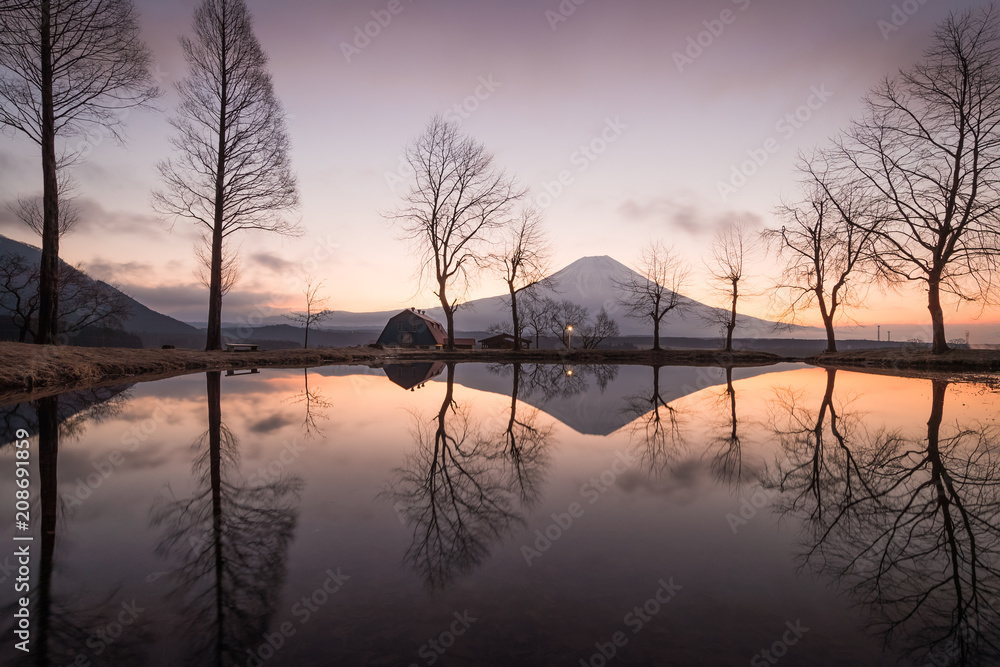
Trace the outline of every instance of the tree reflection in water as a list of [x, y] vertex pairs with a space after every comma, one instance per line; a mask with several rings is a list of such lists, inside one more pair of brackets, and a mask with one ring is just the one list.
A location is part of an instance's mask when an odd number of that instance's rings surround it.
[[454, 363], [448, 363], [444, 400], [435, 418], [430, 421], [415, 414], [413, 435], [415, 446], [380, 497], [390, 502], [413, 532], [411, 543], [403, 559], [434, 589], [444, 588], [458, 576], [471, 572], [487, 557], [493, 544], [502, 541], [512, 528], [524, 523], [519, 504], [529, 505], [538, 500], [538, 490], [548, 459], [552, 428], [539, 424], [537, 409], [518, 417], [518, 394], [523, 375], [519, 366], [512, 369], [515, 380], [509, 419], [485, 424], [477, 421], [468, 406], [459, 404], [454, 395]]
[[647, 468], [652, 476], [658, 477], [664, 475], [677, 460], [687, 444], [682, 433], [682, 414], [664, 400], [661, 391], [659, 366], [652, 366], [652, 384], [649, 391], [628, 397], [625, 411], [633, 420], [630, 426], [632, 439], [638, 447], [642, 467]]
[[294, 404], [302, 404], [304, 408], [304, 416], [302, 426], [305, 440], [311, 440], [324, 434], [320, 425], [321, 421], [328, 419], [327, 410], [333, 406], [332, 402], [327, 399], [319, 389], [309, 389], [309, 369], [303, 369], [304, 386], [303, 391], [294, 395], [287, 400]]
[[742, 488], [744, 481], [743, 454], [743, 437], [741, 433], [737, 410], [737, 393], [733, 384], [733, 367], [729, 366], [726, 370], [726, 384], [719, 396], [720, 404], [724, 405], [726, 418], [724, 426], [718, 430], [719, 433], [710, 440], [708, 450], [711, 454], [710, 466], [716, 480], [737, 492]]
[[[143, 618], [136, 619], [127, 632], [108, 645], [100, 641], [95, 633], [112, 625], [122, 610], [117, 588], [103, 592], [98, 602], [84, 591], [57, 591], [53, 580], [57, 568], [56, 553], [60, 522], [65, 523], [73, 509], [61, 503], [58, 487], [58, 458], [61, 441], [81, 438], [88, 424], [101, 422], [119, 415], [130, 397], [124, 386], [88, 390], [41, 398], [33, 402], [8, 407], [4, 411], [3, 421], [37, 434], [39, 479], [38, 505], [31, 510], [41, 517], [37, 577], [31, 592], [32, 617], [37, 633], [31, 640], [31, 654], [18, 654], [18, 664], [41, 666], [69, 664], [83, 654], [90, 665], [142, 664], [143, 653], [141, 647], [149, 637]], [[12, 617], [13, 607], [4, 610], [4, 617]], [[88, 649], [101, 646], [100, 655]], [[13, 629], [3, 634], [13, 638]]]
[[860, 416], [841, 416], [833, 404], [834, 371], [828, 371], [827, 389], [818, 412], [807, 412], [790, 393], [779, 397], [773, 410], [784, 415], [774, 430], [784, 448], [785, 458], [765, 483], [780, 492], [779, 511], [803, 520], [803, 564], [838, 581], [858, 603], [870, 610], [874, 628], [913, 657], [953, 665], [994, 665], [1000, 657], [1000, 487], [1000, 428], [975, 422], [943, 424], [948, 381], [932, 380], [932, 406], [925, 436], [914, 438], [899, 432], [866, 429]]
[[161, 497], [153, 506], [151, 525], [162, 528], [165, 534], [157, 550], [159, 555], [175, 563], [174, 593], [182, 603], [183, 636], [195, 638], [187, 664], [208, 664], [219, 666], [245, 664], [247, 648], [255, 648], [268, 628], [285, 579], [287, 551], [295, 531], [302, 480], [297, 475], [247, 481], [239, 475], [239, 440], [221, 419], [221, 373], [212, 371], [207, 374], [208, 429], [191, 446], [197, 457], [191, 469], [198, 486], [188, 498]]

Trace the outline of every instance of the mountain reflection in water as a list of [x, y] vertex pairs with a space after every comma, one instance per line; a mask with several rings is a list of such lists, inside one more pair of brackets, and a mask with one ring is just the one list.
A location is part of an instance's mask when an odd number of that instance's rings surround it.
[[[0, 408], [4, 465], [12, 471], [18, 428], [29, 434], [32, 470], [31, 654], [17, 652], [9, 638], [0, 650], [5, 664], [208, 665], [419, 664], [540, 665], [587, 662], [619, 630], [629, 639], [614, 657], [615, 664], [746, 664], [780, 640], [788, 622], [810, 628], [795, 645], [784, 646], [789, 664], [908, 664], [991, 665], [1000, 660], [1000, 434], [995, 383], [882, 376], [793, 366], [743, 369], [441, 364], [375, 369], [337, 367], [225, 377], [220, 372], [69, 394]], [[656, 593], [660, 579], [681, 585], [675, 599], [635, 631], [624, 619]], [[0, 587], [3, 637], [13, 638], [14, 590]], [[14, 476], [0, 481], [0, 497], [14, 498]], [[461, 635], [446, 636], [458, 616], [466, 620]]]

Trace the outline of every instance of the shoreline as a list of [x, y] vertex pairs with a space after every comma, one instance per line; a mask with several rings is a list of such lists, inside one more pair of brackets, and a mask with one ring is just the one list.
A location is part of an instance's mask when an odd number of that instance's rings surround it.
[[389, 350], [367, 347], [278, 350], [255, 352], [210, 352], [178, 349], [168, 350], [67, 347], [46, 347], [20, 343], [0, 342], [0, 404], [16, 403], [65, 392], [114, 384], [144, 382], [208, 371], [246, 370], [255, 368], [298, 369], [334, 365], [362, 365], [370, 367], [417, 362], [591, 364], [669, 366], [758, 367], [786, 363], [804, 363], [821, 367], [884, 373], [896, 371], [903, 375], [915, 371], [985, 373], [1000, 371], [1000, 350], [957, 350], [938, 356], [923, 350], [872, 350], [826, 354], [805, 358], [750, 351], [691, 350], [637, 351], [603, 350], [527, 350], [519, 352], [503, 350], [436, 351], [428, 350]]

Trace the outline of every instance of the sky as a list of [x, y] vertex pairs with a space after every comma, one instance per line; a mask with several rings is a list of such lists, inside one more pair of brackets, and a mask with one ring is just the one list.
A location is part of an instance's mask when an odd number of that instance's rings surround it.
[[[403, 151], [436, 112], [461, 121], [462, 129], [486, 145], [543, 210], [558, 269], [585, 255], [609, 255], [633, 267], [643, 244], [658, 238], [674, 245], [702, 275], [705, 251], [715, 230], [740, 218], [776, 226], [775, 206], [796, 194], [794, 165], [797, 154], [824, 145], [861, 112], [861, 96], [881, 79], [917, 62], [947, 12], [981, 4], [964, 0], [793, 0], [539, 0], [371, 0], [343, 2], [249, 0], [257, 35], [268, 56], [276, 90], [285, 108], [302, 202], [296, 239], [249, 231], [238, 238], [244, 276], [224, 302], [224, 320], [234, 321], [259, 310], [302, 307], [305, 280], [324, 280], [332, 309], [357, 312], [437, 305], [430, 289], [417, 284], [415, 252], [387, 220], [406, 188], [399, 171]], [[62, 258], [116, 283], [149, 307], [187, 321], [205, 321], [208, 292], [197, 283], [193, 247], [198, 233], [192, 222], [163, 220], [151, 208], [151, 193], [158, 185], [155, 164], [171, 155], [169, 118], [178, 100], [172, 86], [186, 75], [177, 37], [188, 34], [196, 1], [137, 0], [145, 38], [156, 60], [155, 74], [164, 92], [155, 110], [130, 113], [124, 146], [100, 134], [87, 138], [94, 148], [88, 160], [74, 169], [82, 218], [80, 228], [62, 241]], [[0, 136], [0, 201], [40, 193], [41, 176], [36, 146], [13, 136]], [[854, 315], [863, 324], [926, 321], [925, 295], [914, 287], [899, 294], [871, 295], [869, 308]], [[734, 169], [770, 141], [778, 147], [743, 185], [720, 191]], [[0, 203], [0, 233], [37, 245], [37, 239]], [[503, 292], [497, 277], [482, 275], [470, 296], [489, 296]], [[762, 291], [777, 269], [773, 257], [754, 262]], [[766, 297], [746, 303], [748, 315], [768, 316]], [[979, 314], [979, 309], [948, 310], [947, 318], [957, 323]], [[710, 291], [696, 278], [689, 295], [712, 302]], [[985, 311], [982, 321], [1000, 320], [996, 310]]]

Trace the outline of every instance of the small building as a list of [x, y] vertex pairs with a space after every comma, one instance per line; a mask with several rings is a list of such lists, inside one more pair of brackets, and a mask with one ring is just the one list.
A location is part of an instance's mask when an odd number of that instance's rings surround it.
[[[510, 334], [503, 333], [481, 340], [480, 345], [482, 350], [511, 350], [515, 349], [515, 337]], [[520, 339], [521, 345], [521, 349], [530, 349], [531, 341], [523, 337]]]
[[441, 324], [421, 311], [414, 309], [407, 309], [394, 316], [390, 319], [376, 342], [383, 347], [401, 347], [423, 349], [437, 349], [443, 347], [447, 341], [447, 332]]
[[[447, 331], [443, 325], [427, 315], [422, 311], [414, 309], [409, 309], [399, 313], [391, 318], [375, 343], [384, 347], [397, 347], [421, 349], [441, 349], [447, 346]], [[454, 341], [456, 350], [474, 350], [477, 342], [474, 338], [456, 338]]]

